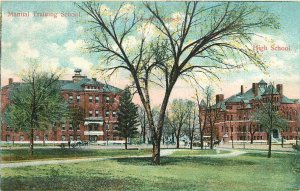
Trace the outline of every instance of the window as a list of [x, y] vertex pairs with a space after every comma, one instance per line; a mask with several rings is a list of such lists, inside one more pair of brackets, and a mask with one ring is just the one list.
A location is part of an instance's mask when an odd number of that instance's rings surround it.
[[106, 103], [109, 103], [110, 101], [110, 97], [108, 96], [106, 96]]
[[106, 130], [109, 130], [110, 128], [109, 124], [106, 124]]
[[69, 101], [70, 103], [73, 102], [73, 95], [69, 95]]
[[77, 95], [77, 99], [76, 97], [77, 100], [77, 103], [80, 103], [80, 95]]
[[64, 122], [62, 125], [62, 129], [63, 131], [66, 130], [66, 124]]
[[67, 140], [66, 139], [65, 135], [62, 135], [61, 140], [63, 141]]
[[80, 135], [77, 135], [77, 141], [81, 140], [80, 139]]
[[20, 141], [24, 141], [24, 136], [22, 135], [20, 135]]
[[99, 111], [97, 109], [95, 112], [95, 117], [99, 117]]
[[10, 136], [8, 135], [6, 135], [6, 141], [10, 141]]
[[78, 122], [77, 127], [77, 131], [80, 131], [80, 122]]
[[118, 126], [119, 125], [114, 125], [113, 128], [113, 130], [117, 130]]
[[70, 135], [70, 141], [73, 141], [74, 140], [73, 135]]
[[110, 114], [109, 110], [106, 110], [105, 115], [105, 117], [109, 117]]
[[38, 135], [35, 137], [36, 141], [39, 141], [40, 139], [40, 137]]
[[48, 135], [44, 135], [44, 140], [47, 141], [48, 141]]
[[113, 118], [114, 117], [118, 116], [116, 115], [116, 111], [113, 111], [112, 114]]
[[93, 101], [93, 96], [89, 96], [89, 103], [92, 103]]
[[69, 130], [72, 131], [73, 131], [73, 124], [71, 122], [69, 125]]
[[95, 102], [98, 103], [99, 103], [99, 96], [96, 96], [95, 98]]
[[89, 112], [89, 117], [92, 117], [93, 115], [93, 111], [91, 109]]

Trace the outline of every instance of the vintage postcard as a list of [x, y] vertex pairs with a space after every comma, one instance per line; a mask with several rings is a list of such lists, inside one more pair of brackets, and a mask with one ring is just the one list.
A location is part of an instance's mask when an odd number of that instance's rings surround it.
[[2, 1], [0, 30], [1, 50], [1, 95], [0, 190], [6, 191], [23, 190], [189, 190], [271, 190], [300, 190], [300, 148], [299, 144], [300, 118], [300, 2], [294, 1], [112, 1]]

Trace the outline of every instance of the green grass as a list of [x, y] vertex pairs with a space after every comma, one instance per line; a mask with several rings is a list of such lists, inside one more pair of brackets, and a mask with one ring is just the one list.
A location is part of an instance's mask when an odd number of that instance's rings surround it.
[[233, 158], [207, 158], [174, 156], [161, 158], [161, 166], [154, 166], [150, 164], [151, 158], [122, 158], [104, 161], [86, 162], [58, 165], [48, 165], [32, 167], [26, 167], [10, 169], [1, 169], [1, 190], [5, 191], [22, 190], [143, 190], [209, 190], [226, 190], [230, 191], [235, 190], [258, 190], [271, 191], [296, 190], [300, 188], [300, 159], [299, 155], [289, 154], [273, 154], [271, 159], [266, 158], [266, 153], [252, 153]]
[[104, 157], [127, 156], [138, 156], [142, 155], [151, 154], [151, 150], [150, 149], [140, 150], [123, 150], [119, 149], [107, 150], [100, 149], [102, 150], [90, 149], [67, 149], [55, 148], [43, 149], [37, 148], [39, 149], [34, 149], [34, 154], [32, 159], [29, 159], [28, 151], [29, 150], [24, 148], [22, 149], [6, 150], [2, 150], [1, 153], [1, 162], [17, 162], [26, 160], [49, 159], [71, 158], [90, 157]]
[[171, 155], [174, 156], [193, 156], [204, 155], [208, 155], [221, 154], [230, 153], [230, 151], [220, 150], [216, 151], [218, 150], [209, 150], [211, 149], [205, 150], [189, 150], [183, 149], [181, 150], [176, 151]]

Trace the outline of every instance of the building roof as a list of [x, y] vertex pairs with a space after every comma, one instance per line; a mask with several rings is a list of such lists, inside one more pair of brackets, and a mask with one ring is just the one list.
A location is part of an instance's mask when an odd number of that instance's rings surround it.
[[[273, 93], [273, 95], [279, 95], [279, 93], [276, 88], [272, 85], [268, 85], [270, 86], [260, 86], [259, 85], [258, 90], [256, 97], [253, 92], [253, 89], [251, 88], [248, 90], [243, 94], [241, 94], [241, 92], [238, 93], [229, 97], [229, 98], [223, 100], [222, 103], [239, 103], [243, 102], [244, 103], [246, 108], [251, 108], [250, 101], [251, 100], [260, 100], [262, 97], [263, 96], [269, 95]], [[295, 101], [283, 95], [282, 98], [281, 102], [284, 103], [291, 104]], [[263, 80], [262, 80], [257, 84], [268, 84]]]
[[263, 79], [257, 84], [267, 84]]
[[112, 86], [108, 84], [102, 84], [104, 83], [97, 81], [95, 78], [91, 79], [86, 77], [77, 82], [69, 81], [62, 82], [64, 83], [63, 84], [61, 88], [62, 90], [77, 91], [84, 91], [85, 86], [92, 86], [90, 85], [100, 86], [103, 88], [95, 91], [105, 92], [107, 92], [118, 93], [122, 91], [122, 90], [116, 87]]
[[279, 95], [278, 91], [277, 90], [273, 85], [271, 85], [267, 86], [267, 87], [262, 95], [262, 96], [267, 95]]
[[[73, 80], [59, 80], [59, 83], [62, 91], [84, 91], [84, 87], [87, 85], [95, 85], [100, 86], [103, 88], [99, 90], [95, 89], [95, 91], [105, 92], [109, 93], [110, 92], [114, 93], [118, 93], [122, 91], [123, 90], [108, 84], [104, 84], [100, 82], [95, 79], [90, 79], [86, 77], [81, 80], [77, 82], [73, 82]], [[7, 88], [12, 89], [24, 83], [21, 82], [13, 82], [13, 83], [6, 85], [0, 89], [2, 89]]]

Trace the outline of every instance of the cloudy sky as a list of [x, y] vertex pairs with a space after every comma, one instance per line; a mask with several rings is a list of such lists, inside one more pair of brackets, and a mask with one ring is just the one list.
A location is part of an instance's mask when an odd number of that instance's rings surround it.
[[[59, 68], [63, 68], [65, 72], [64, 79], [70, 79], [73, 74], [74, 68], [81, 68], [84, 74], [93, 77], [102, 78], [95, 71], [100, 60], [99, 55], [87, 53], [80, 48], [84, 46], [84, 28], [82, 24], [83, 13], [78, 17], [61, 17], [59, 13], [72, 13], [77, 14], [79, 11], [72, 2], [4, 2], [2, 5], [2, 21], [1, 82], [2, 86], [7, 84], [8, 78], [13, 77], [15, 81], [19, 81], [18, 77], [21, 71], [27, 69], [31, 59], [36, 59], [43, 64], [43, 69], [48, 70]], [[265, 45], [270, 49], [261, 53], [265, 58], [269, 67], [267, 73], [261, 71], [253, 65], [249, 65], [245, 70], [232, 72], [221, 75], [221, 80], [213, 83], [217, 93], [223, 93], [227, 97], [239, 91], [240, 85], [244, 85], [247, 91], [251, 86], [252, 82], [257, 82], [263, 79], [268, 82], [280, 83], [284, 84], [284, 94], [291, 98], [300, 98], [300, 22], [295, 22], [300, 16], [300, 3], [296, 2], [273, 2], [263, 3], [258, 3], [278, 15], [281, 25], [281, 29], [276, 31], [263, 31], [259, 34], [265, 38], [261, 39], [253, 38], [253, 42], [259, 45]], [[191, 98], [193, 91], [185, 81], [179, 81], [176, 86], [172, 94], [171, 98]], [[125, 87], [128, 82], [120, 73], [109, 80], [111, 84], [121, 88]], [[162, 94], [158, 89], [154, 88], [152, 94], [154, 95], [153, 104], [159, 104], [159, 99]], [[270, 51], [271, 45], [277, 45], [283, 47], [289, 47], [289, 51]], [[33, 13], [58, 13], [57, 18], [55, 15], [46, 17], [34, 16]], [[11, 17], [8, 13], [29, 13], [29, 17]], [[111, 3], [106, 6], [110, 8], [115, 6]], [[206, 85], [210, 83], [206, 81], [202, 85]], [[129, 8], [135, 7], [130, 4], [128, 4]], [[176, 2], [171, 5], [176, 7]]]

